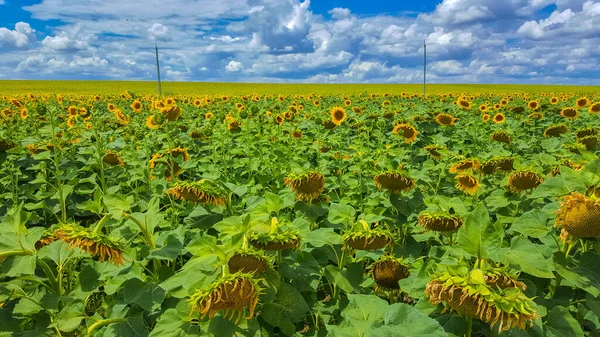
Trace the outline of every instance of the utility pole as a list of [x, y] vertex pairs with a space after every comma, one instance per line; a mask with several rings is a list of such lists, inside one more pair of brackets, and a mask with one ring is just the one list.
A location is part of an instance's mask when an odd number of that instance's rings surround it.
[[424, 40], [424, 46], [423, 44], [424, 52], [424, 62], [423, 69], [424, 73], [423, 84], [423, 95], [426, 95], [426, 66], [427, 62], [426, 55], [426, 40]]
[[158, 50], [157, 44], [155, 44], [156, 60], [157, 73], [158, 81], [158, 95], [161, 96], [162, 96], [161, 84], [160, 71], [159, 61]]

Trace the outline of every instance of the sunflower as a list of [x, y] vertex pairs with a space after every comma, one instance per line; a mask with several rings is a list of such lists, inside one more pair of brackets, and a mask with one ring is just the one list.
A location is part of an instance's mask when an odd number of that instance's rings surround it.
[[528, 101], [527, 107], [531, 110], [536, 110], [538, 109], [540, 105], [538, 100], [533, 100], [529, 102]]
[[377, 288], [384, 290], [395, 290], [400, 288], [398, 283], [401, 279], [405, 279], [410, 275], [407, 264], [402, 259], [391, 256], [383, 256], [372, 264], [368, 268]]
[[123, 112], [122, 110], [117, 108], [118, 109], [114, 109], [112, 112], [117, 119], [121, 125], [125, 125], [129, 124], [130, 120], [130, 117], [124, 113]]
[[335, 106], [337, 107], [332, 107], [331, 114], [331, 120], [334, 124], [338, 126], [342, 124], [343, 121], [347, 118], [346, 111], [344, 108]]
[[198, 98], [197, 98], [193, 101], [193, 105], [198, 108], [199, 107], [202, 105], [202, 100]]
[[78, 108], [75, 106], [69, 106], [67, 109], [68, 113], [70, 116], [74, 116], [78, 114]]
[[112, 103], [108, 103], [107, 107], [110, 112], [111, 110], [111, 112], [116, 109], [115, 105]]
[[471, 104], [470, 102], [465, 99], [467, 98], [461, 97], [460, 99], [456, 101], [457, 106], [464, 110], [471, 110]]
[[385, 171], [377, 174], [374, 178], [376, 185], [379, 189], [384, 189], [394, 194], [402, 192], [407, 192], [415, 188], [416, 186], [415, 180], [404, 173], [400, 171]]
[[583, 138], [587, 136], [591, 136], [596, 135], [598, 134], [598, 130], [592, 127], [587, 127], [589, 128], [582, 128], [577, 130], [576, 132], [576, 136], [578, 139]]
[[124, 161], [119, 157], [117, 153], [107, 150], [107, 152], [103, 157], [103, 162], [109, 165], [114, 166], [124, 166]]
[[298, 129], [299, 130], [296, 130], [291, 133], [291, 137], [294, 139], [302, 139], [302, 131]]
[[241, 130], [241, 122], [236, 120], [232, 120], [227, 123], [227, 130], [233, 133], [240, 132]]
[[155, 122], [155, 117], [154, 115], [150, 115], [146, 120], [145, 124], [146, 126], [147, 127], [151, 129], [157, 129], [161, 126]]
[[206, 120], [210, 119], [214, 116], [212, 112], [209, 112], [205, 114], [205, 118]]
[[263, 290], [259, 285], [259, 281], [254, 279], [254, 274], [238, 272], [239, 273], [229, 274], [210, 284], [207, 288], [199, 290], [190, 296], [189, 302], [193, 309], [197, 310], [201, 315], [201, 320], [208, 316], [211, 320], [218, 311], [225, 311], [224, 317], [231, 320], [237, 315], [235, 322], [236, 325], [243, 315], [245, 309], [248, 311], [246, 319], [250, 319], [254, 316], [254, 312], [260, 296]]
[[587, 106], [591, 102], [585, 97], [581, 97], [583, 98], [579, 98], [576, 102], [576, 106], [579, 108], [583, 108]]
[[6, 151], [11, 149], [17, 146], [13, 141], [6, 139], [0, 138], [0, 151]]
[[488, 175], [489, 175], [493, 174], [496, 170], [497, 166], [497, 162], [496, 161], [492, 159], [482, 163], [480, 166], [480, 170], [483, 174]]
[[498, 124], [502, 123], [506, 120], [505, 115], [501, 113], [497, 113], [493, 118], [493, 121]]
[[177, 199], [189, 201], [193, 203], [205, 205], [211, 204], [216, 206], [221, 205], [225, 205], [228, 199], [226, 191], [215, 183], [211, 181], [203, 179], [203, 180], [191, 182], [176, 182], [167, 192], [167, 194], [172, 195]]
[[567, 159], [568, 160], [563, 160], [558, 166], [554, 167], [550, 173], [550, 176], [553, 177], [559, 174], [560, 174], [560, 166], [566, 166], [576, 171], [579, 171], [583, 169], [584, 165], [585, 164], [578, 164], [572, 161]]
[[390, 104], [392, 103], [388, 100], [386, 100], [382, 102], [381, 106], [384, 107], [392, 105]]
[[596, 149], [598, 141], [598, 136], [594, 136], [590, 135], [592, 136], [586, 136], [579, 139], [578, 140], [579, 143], [585, 145], [587, 151], [593, 151]]
[[317, 107], [321, 105], [319, 104], [321, 104], [319, 100], [314, 100], [313, 103], [314, 106]]
[[138, 113], [142, 111], [142, 103], [139, 101], [137, 100], [133, 102], [132, 103], [130, 106], [132, 110], [136, 113]]
[[571, 240], [574, 238], [590, 238], [600, 236], [600, 201], [594, 196], [589, 198], [582, 194], [577, 192], [572, 192], [571, 194], [564, 196], [559, 208], [556, 212], [557, 216], [555, 222], [555, 227], [561, 230], [561, 239], [564, 241]]
[[533, 326], [533, 320], [538, 317], [531, 304], [531, 299], [525, 296], [520, 288], [514, 287], [509, 287], [502, 289], [487, 284], [485, 274], [478, 268], [470, 272], [462, 273], [447, 271], [433, 275], [433, 280], [427, 284], [425, 293], [431, 303], [435, 305], [445, 302], [446, 310], [456, 311], [463, 316], [477, 318], [493, 326], [498, 325], [498, 333], [513, 328], [525, 329], [527, 325]]
[[229, 258], [227, 265], [230, 273], [235, 273], [239, 272], [246, 273], [250, 273], [256, 275], [264, 273], [270, 266], [269, 258], [260, 250], [248, 249], [237, 251]]
[[600, 102], [592, 103], [588, 110], [589, 113], [591, 114], [595, 114], [600, 113]]
[[68, 243], [70, 247], [76, 247], [87, 252], [94, 257], [99, 259], [101, 262], [110, 261], [116, 265], [123, 265], [123, 258], [122, 254], [123, 250], [119, 244], [118, 240], [108, 237], [103, 234], [94, 232], [89, 229], [73, 223], [68, 224], [63, 224], [54, 231], [53, 236], [54, 238], [62, 241]]
[[425, 227], [429, 230], [443, 232], [448, 232], [458, 230], [462, 226], [463, 222], [460, 216], [442, 211], [437, 212], [420, 212], [418, 219], [418, 224]]
[[563, 134], [567, 133], [568, 129], [567, 125], [565, 124], [561, 124], [557, 125], [552, 125], [545, 129], [544, 134], [545, 137], [558, 137], [562, 134]]
[[510, 157], [497, 157], [493, 159], [496, 163], [496, 168], [501, 171], [506, 172], [510, 172], [514, 170], [514, 158]]
[[269, 251], [273, 251], [290, 250], [288, 249], [297, 250], [300, 246], [301, 238], [298, 230], [293, 230], [277, 231], [279, 230], [268, 233], [250, 232], [248, 235], [249, 242], [254, 248]]
[[455, 117], [449, 114], [438, 114], [435, 119], [438, 124], [444, 126], [450, 126], [454, 125], [455, 119], [456, 121]]
[[351, 101], [347, 99], [344, 101], [344, 105], [346, 106], [350, 106], [351, 105]]
[[28, 118], [28, 112], [27, 108], [22, 108], [20, 111], [20, 115], [21, 119], [25, 120], [26, 119]]
[[324, 189], [325, 181], [325, 177], [320, 172], [314, 171], [310, 171], [299, 174], [290, 173], [284, 180], [284, 184], [290, 187], [295, 193], [296, 199], [304, 201], [311, 201], [317, 199]]
[[424, 147], [425, 150], [428, 151], [429, 155], [434, 159], [437, 160], [441, 160], [442, 158], [442, 156], [440, 152], [438, 151], [445, 150], [447, 149], [443, 146], [435, 145], [429, 145]]
[[483, 122], [488, 122], [491, 118], [492, 117], [488, 114], [483, 114], [482, 117]]
[[455, 178], [457, 182], [456, 187], [468, 194], [470, 195], [474, 195], [477, 191], [480, 186], [480, 184], [478, 180], [473, 176], [469, 174], [460, 174], [455, 177]]
[[165, 99], [165, 104], [168, 105], [173, 105], [175, 103], [175, 99], [171, 97]]
[[462, 172], [469, 171], [478, 171], [480, 166], [480, 162], [478, 160], [474, 159], [464, 159], [453, 165], [449, 168], [449, 172], [452, 173]]
[[568, 119], [575, 119], [577, 118], [579, 114], [579, 110], [578, 109], [570, 108], [563, 108], [560, 113], [560, 115]]
[[[185, 161], [189, 160], [189, 155], [186, 149], [178, 147], [170, 150], [165, 151], [161, 153], [157, 153], [153, 155], [149, 162], [149, 167], [152, 173], [153, 172], [157, 164], [164, 165], [166, 166], [165, 173], [165, 178], [168, 182], [172, 180], [173, 176], [177, 176], [183, 173], [183, 169], [179, 166], [177, 162], [169, 158], [165, 161], [157, 161], [166, 155], [164, 154], [170, 154], [173, 158], [182, 157], [182, 160]], [[171, 172], [171, 168], [172, 168], [174, 172]]]
[[417, 136], [419, 133], [412, 125], [404, 123], [400, 123], [395, 125], [393, 130], [392, 132], [401, 136], [405, 139], [405, 143], [410, 143], [415, 140]]
[[530, 171], [521, 170], [514, 173], [509, 177], [508, 181], [508, 185], [509, 189], [513, 192], [520, 193], [524, 191], [530, 191], [534, 189], [538, 186], [543, 182], [543, 178], [534, 172]]
[[342, 240], [346, 246], [356, 250], [374, 250], [383, 248], [393, 243], [393, 239], [389, 231], [379, 228], [371, 229], [369, 224], [365, 220], [360, 220], [358, 224], [361, 228], [361, 229], [349, 231], [342, 236]]
[[161, 114], [169, 121], [175, 121], [179, 119], [181, 115], [181, 109], [176, 105], [170, 105], [166, 107], [165, 107], [160, 110]]
[[559, 102], [559, 98], [555, 97], [553, 97], [550, 99], [550, 103], [553, 105], [557, 104]]
[[495, 141], [507, 144], [510, 144], [511, 142], [511, 138], [509, 134], [507, 132], [503, 131], [496, 131], [491, 135], [491, 139]]

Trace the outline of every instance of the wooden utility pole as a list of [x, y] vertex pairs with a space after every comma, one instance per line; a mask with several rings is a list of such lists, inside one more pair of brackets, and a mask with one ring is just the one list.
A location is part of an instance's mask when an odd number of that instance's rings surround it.
[[156, 60], [157, 73], [158, 83], [158, 95], [161, 96], [162, 96], [161, 82], [160, 73], [159, 59], [158, 50], [157, 44], [155, 44]]
[[426, 40], [424, 40], [424, 46], [423, 44], [424, 52], [424, 62], [423, 69], [424, 73], [423, 84], [423, 95], [426, 95], [426, 66], [427, 62], [426, 55]]

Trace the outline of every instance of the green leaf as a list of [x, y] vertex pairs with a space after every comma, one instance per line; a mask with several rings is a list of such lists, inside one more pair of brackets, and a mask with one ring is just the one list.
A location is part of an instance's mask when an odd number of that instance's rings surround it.
[[503, 263], [510, 265], [524, 272], [537, 277], [544, 278], [554, 278], [553, 272], [555, 269], [551, 261], [543, 256], [541, 252], [541, 248], [537, 245], [532, 243], [526, 238], [520, 236], [512, 237], [510, 249], [505, 249], [505, 251], [501, 258]]
[[554, 259], [556, 270], [561, 277], [571, 285], [584, 290], [596, 298], [600, 293], [600, 255], [593, 252], [587, 252], [582, 255], [577, 266], [570, 267], [563, 253], [557, 251], [554, 255]]
[[156, 284], [146, 283], [136, 278], [133, 278], [126, 281], [123, 285], [122, 293], [124, 301], [129, 304], [137, 304], [145, 310], [150, 311], [160, 308], [160, 305], [165, 298], [167, 292]]
[[327, 265], [324, 272], [327, 279], [332, 283], [339, 287], [347, 293], [351, 293], [358, 288], [360, 284], [363, 280], [363, 270], [361, 266], [357, 263], [353, 263], [348, 265], [345, 270], [341, 271], [336, 266], [332, 265]]
[[271, 212], [278, 213], [283, 207], [283, 200], [279, 195], [269, 192], [267, 192], [264, 194], [267, 210], [270, 214]]
[[283, 333], [289, 336], [293, 335], [296, 332], [294, 322], [300, 322], [309, 311], [309, 307], [299, 291], [291, 285], [284, 283], [280, 283], [276, 297], [274, 301], [264, 304], [261, 310], [261, 316], [270, 325], [279, 327]]
[[3, 276], [10, 277], [17, 277], [23, 275], [30, 275], [34, 274], [37, 260], [37, 256], [33, 255], [28, 255], [24, 256], [9, 256], [2, 262], [1, 267], [2, 272]]
[[573, 191], [578, 191], [583, 192], [588, 188], [583, 181], [577, 175], [574, 171], [565, 166], [561, 166], [561, 174], [555, 177], [546, 180], [535, 189], [529, 197], [529, 199], [547, 197], [558, 197], [569, 194]]
[[352, 206], [336, 203], [332, 203], [329, 208], [328, 221], [334, 224], [339, 224], [348, 221], [354, 222], [355, 218], [356, 210]]
[[483, 203], [479, 203], [475, 209], [469, 215], [466, 219], [464, 224], [458, 231], [458, 243], [461, 248], [467, 252], [479, 258], [484, 258], [489, 257], [491, 252], [500, 248], [503, 237], [503, 231], [500, 225], [495, 225], [490, 222], [488, 211]]
[[513, 224], [510, 228], [510, 230], [514, 231], [533, 238], [541, 238], [546, 236], [550, 230], [546, 224], [547, 224], [548, 217], [547, 213], [541, 210], [535, 209], [525, 213], [515, 220]]
[[443, 337], [447, 336], [444, 330], [438, 322], [411, 306], [403, 303], [397, 303], [388, 307], [385, 312], [384, 319], [384, 326], [372, 330], [375, 336], [393, 336], [404, 337], [420, 336]]
[[118, 194], [108, 194], [103, 197], [103, 202], [107, 208], [109, 213], [117, 220], [121, 219], [123, 212], [129, 212], [134, 201], [134, 197], [126, 195]]
[[584, 333], [579, 323], [574, 319], [566, 308], [557, 306], [550, 311], [547, 316], [544, 325], [547, 336], [558, 337], [584, 337]]
[[319, 228], [319, 229], [309, 232], [309, 234], [303, 237], [304, 241], [308, 242], [314, 247], [318, 248], [327, 245], [338, 245], [342, 244], [342, 236], [337, 233], [331, 228]]
[[191, 318], [189, 313], [182, 313], [173, 308], [165, 311], [158, 319], [156, 325], [148, 337], [181, 337], [196, 336], [200, 335], [200, 330], [198, 326], [191, 323]]

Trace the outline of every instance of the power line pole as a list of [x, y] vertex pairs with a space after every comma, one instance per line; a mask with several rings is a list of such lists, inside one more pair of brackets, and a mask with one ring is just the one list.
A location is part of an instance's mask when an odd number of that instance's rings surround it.
[[426, 66], [427, 62], [426, 55], [426, 40], [424, 40], [424, 46], [423, 44], [424, 52], [424, 62], [423, 69], [424, 73], [423, 84], [423, 95], [426, 95]]
[[161, 96], [162, 96], [161, 84], [160, 71], [159, 60], [158, 49], [157, 44], [155, 44], [156, 60], [157, 73], [158, 81], [158, 95]]

